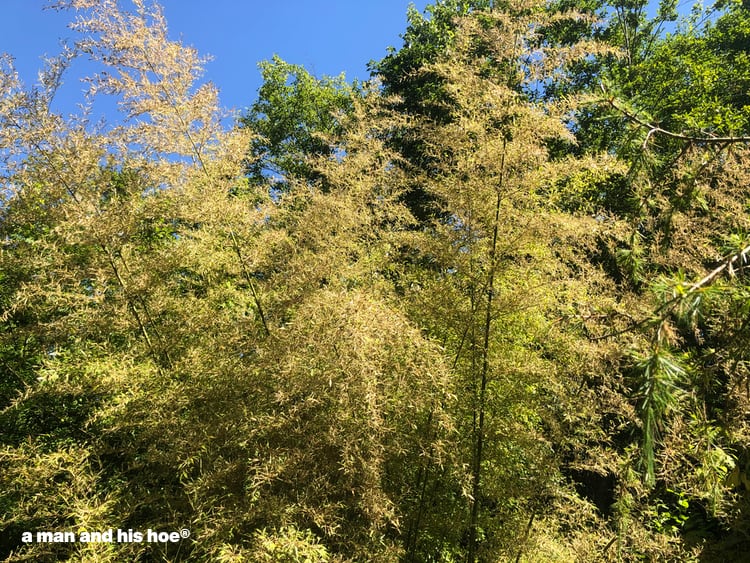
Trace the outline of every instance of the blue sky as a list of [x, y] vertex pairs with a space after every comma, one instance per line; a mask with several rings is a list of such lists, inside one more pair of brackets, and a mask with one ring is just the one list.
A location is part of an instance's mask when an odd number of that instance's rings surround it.
[[[257, 63], [277, 54], [289, 62], [303, 65], [315, 75], [337, 75], [343, 71], [348, 79], [369, 77], [366, 67], [369, 60], [383, 58], [389, 45], [400, 47], [399, 35], [405, 31], [407, 6], [411, 3], [422, 12], [429, 0], [242, 0], [161, 0], [171, 36], [197, 48], [200, 53], [214, 57], [207, 65], [205, 77], [220, 88], [222, 105], [241, 110], [255, 100], [260, 81]], [[59, 39], [75, 37], [66, 27], [72, 13], [41, 9], [48, 3], [44, 0], [0, 0], [0, 18], [4, 23], [0, 41], [0, 51], [14, 55], [20, 76], [27, 84], [34, 81], [43, 55], [53, 55], [59, 52]], [[70, 74], [58, 100], [62, 111], [73, 111], [83, 86]]]

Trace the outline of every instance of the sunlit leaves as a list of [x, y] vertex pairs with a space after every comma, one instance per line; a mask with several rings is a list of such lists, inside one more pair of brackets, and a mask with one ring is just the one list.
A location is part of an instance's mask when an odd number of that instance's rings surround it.
[[353, 109], [353, 97], [358, 96], [357, 87], [347, 83], [343, 76], [316, 78], [307, 72], [303, 67], [285, 62], [276, 55], [272, 60], [263, 62], [258, 65], [264, 82], [258, 93], [259, 98], [240, 122], [258, 136], [251, 141], [248, 175], [253, 183], [263, 183], [267, 178], [283, 187], [296, 178], [311, 181], [319, 178], [308, 159], [322, 156], [329, 157], [335, 154], [334, 138], [340, 141], [344, 119]]

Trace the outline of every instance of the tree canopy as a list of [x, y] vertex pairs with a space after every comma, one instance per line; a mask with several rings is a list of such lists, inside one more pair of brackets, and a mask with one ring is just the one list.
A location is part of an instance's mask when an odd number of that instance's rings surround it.
[[[439, 0], [422, 14], [410, 8], [403, 46], [371, 65], [372, 81], [349, 84], [344, 77], [319, 77], [277, 57], [259, 64], [264, 83], [248, 112], [228, 127], [215, 87], [201, 81], [203, 61], [195, 50], [169, 38], [159, 5], [146, 0], [64, 0], [55, 7], [70, 11], [78, 41], [48, 63], [32, 87], [21, 84], [7, 55], [0, 63], [0, 557], [10, 561], [266, 561], [270, 562], [739, 561], [748, 550], [750, 352], [750, 160], [750, 11], [741, 1], [722, 2], [679, 15], [673, 3], [515, 0], [511, 2]], [[54, 112], [51, 100], [72, 62], [90, 56], [104, 71], [89, 78], [88, 106], [71, 117]], [[89, 115], [100, 95], [116, 96], [123, 118], [107, 124]], [[177, 541], [122, 540], [116, 533], [185, 532]], [[71, 532], [78, 541], [41, 541], [36, 532]], [[113, 541], [86, 542], [82, 533], [115, 530]]]

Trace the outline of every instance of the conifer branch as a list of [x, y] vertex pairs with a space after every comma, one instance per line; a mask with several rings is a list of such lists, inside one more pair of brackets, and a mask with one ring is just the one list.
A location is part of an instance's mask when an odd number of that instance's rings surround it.
[[[660, 127], [641, 118], [633, 112], [625, 108], [618, 104], [614, 96], [610, 95], [607, 98], [607, 102], [611, 107], [619, 112], [631, 121], [647, 129], [648, 132], [641, 147], [645, 149], [651, 136], [655, 134], [660, 134], [672, 138], [686, 141], [698, 144], [721, 144], [750, 143], [750, 136], [722, 136], [722, 137], [706, 135], [690, 135], [682, 133], [676, 133]], [[600, 84], [603, 94], [608, 95], [605, 85]]]
[[[589, 337], [589, 341], [597, 341], [615, 337], [628, 333], [645, 326], [660, 324], [673, 311], [675, 306], [683, 299], [710, 285], [725, 271], [729, 272], [730, 277], [735, 277], [735, 273], [734, 264], [740, 260], [744, 263], [750, 262], [750, 245], [748, 245], [737, 252], [729, 255], [721, 260], [720, 264], [709, 273], [701, 279], [688, 287], [686, 291], [680, 293], [665, 302], [654, 311], [654, 316], [644, 318], [638, 321], [633, 322], [625, 328], [617, 331], [594, 337]], [[741, 268], [745, 268], [744, 264]]]

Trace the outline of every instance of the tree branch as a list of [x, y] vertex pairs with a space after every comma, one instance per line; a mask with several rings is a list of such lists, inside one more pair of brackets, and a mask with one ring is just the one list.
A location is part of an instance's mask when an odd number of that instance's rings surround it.
[[[660, 134], [672, 138], [700, 144], [745, 143], [750, 143], [750, 136], [722, 136], [724, 137], [710, 136], [690, 135], [669, 131], [642, 119], [632, 112], [618, 105], [614, 96], [608, 95], [607, 100], [608, 104], [631, 121], [649, 130], [642, 146], [645, 150], [649, 140], [653, 134]], [[604, 85], [600, 84], [601, 88], [604, 94], [608, 94]]]
[[723, 259], [718, 266], [700, 280], [691, 285], [685, 293], [676, 296], [662, 304], [654, 313], [659, 316], [653, 317], [648, 317], [632, 323], [627, 327], [621, 330], [594, 337], [589, 337], [589, 341], [596, 341], [614, 337], [630, 332], [645, 325], [658, 323], [663, 321], [679, 301], [689, 296], [707, 286], [712, 284], [721, 273], [727, 270], [732, 278], [735, 275], [734, 264], [739, 260], [745, 263], [750, 262], [750, 244], [737, 252], [729, 255]]

